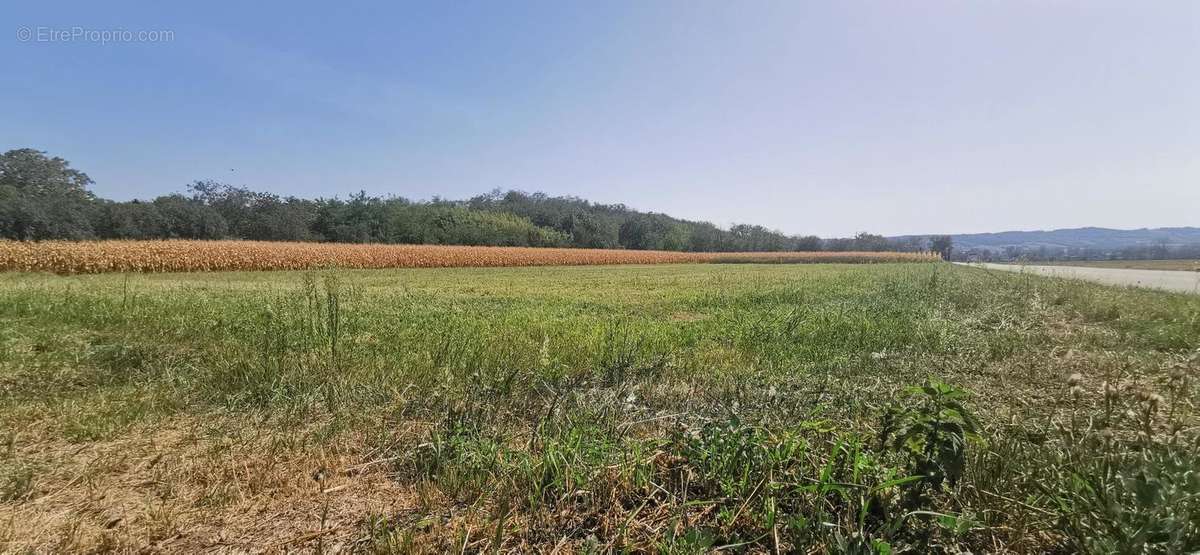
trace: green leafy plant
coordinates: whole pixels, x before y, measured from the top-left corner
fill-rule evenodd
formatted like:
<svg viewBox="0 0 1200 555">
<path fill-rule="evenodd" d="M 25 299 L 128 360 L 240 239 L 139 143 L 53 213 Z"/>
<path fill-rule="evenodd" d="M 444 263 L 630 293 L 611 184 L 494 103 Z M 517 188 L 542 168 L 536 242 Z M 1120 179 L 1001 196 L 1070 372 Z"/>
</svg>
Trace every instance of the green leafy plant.
<svg viewBox="0 0 1200 555">
<path fill-rule="evenodd" d="M 920 386 L 908 388 L 908 399 L 889 407 L 885 414 L 881 438 L 881 443 L 909 456 L 911 474 L 925 477 L 916 483 L 918 492 L 924 485 L 936 491 L 946 485 L 955 486 L 964 474 L 968 442 L 979 438 L 977 421 L 964 403 L 970 395 L 964 390 L 934 379 L 930 379 Z"/>
</svg>

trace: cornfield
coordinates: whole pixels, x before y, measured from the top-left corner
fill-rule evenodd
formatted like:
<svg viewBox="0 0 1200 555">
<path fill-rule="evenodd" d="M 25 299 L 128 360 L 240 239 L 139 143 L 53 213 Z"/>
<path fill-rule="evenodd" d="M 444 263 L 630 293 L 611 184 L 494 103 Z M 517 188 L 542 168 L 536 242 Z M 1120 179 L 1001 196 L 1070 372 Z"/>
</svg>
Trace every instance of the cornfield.
<svg viewBox="0 0 1200 555">
<path fill-rule="evenodd" d="M 313 243 L 281 242 L 168 240 L 164 241 L 56 241 L 34 242 L 0 241 L 0 271 L 51 272 L 61 274 L 80 274 L 114 272 L 163 272 L 297 270 L 323 268 L 369 269 L 398 268 L 534 266 L 691 263 L 836 263 L 929 262 L 941 259 L 936 254 L 880 252 L 802 252 L 708 253 L 591 249 Z"/>
</svg>

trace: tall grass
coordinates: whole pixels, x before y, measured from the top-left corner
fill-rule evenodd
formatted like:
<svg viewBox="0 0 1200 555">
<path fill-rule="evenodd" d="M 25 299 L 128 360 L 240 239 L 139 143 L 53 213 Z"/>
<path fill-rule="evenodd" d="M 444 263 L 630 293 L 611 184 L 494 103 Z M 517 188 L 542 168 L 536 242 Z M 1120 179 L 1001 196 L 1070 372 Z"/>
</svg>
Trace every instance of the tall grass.
<svg viewBox="0 0 1200 555">
<path fill-rule="evenodd" d="M 0 474 L 0 511 L 54 506 L 56 491 L 80 487 L 42 477 L 60 461 L 42 456 L 26 436 L 84 446 L 118 441 L 179 419 L 233 417 L 250 433 L 321 449 L 347 449 L 417 496 L 414 505 L 332 525 L 321 515 L 319 531 L 336 530 L 361 551 L 467 550 L 693 551 L 960 552 L 1185 552 L 1200 549 L 1196 371 L 1200 332 L 1200 298 L 1111 288 L 937 264 L 879 266 L 696 265 L 616 268 L 476 269 L 94 276 L 0 275 L 0 427 L 15 431 Z"/>
</svg>

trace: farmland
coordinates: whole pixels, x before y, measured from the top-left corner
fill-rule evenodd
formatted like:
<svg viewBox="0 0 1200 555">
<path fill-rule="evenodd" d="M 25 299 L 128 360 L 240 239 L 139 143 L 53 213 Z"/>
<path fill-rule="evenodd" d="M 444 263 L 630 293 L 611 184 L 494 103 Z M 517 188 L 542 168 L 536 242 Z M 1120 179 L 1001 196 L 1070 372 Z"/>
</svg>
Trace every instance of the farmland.
<svg viewBox="0 0 1200 555">
<path fill-rule="evenodd" d="M 1183 552 L 1200 549 L 1196 356 L 1200 343 L 1200 298 L 936 264 L 744 264 L 97 274 L 0 273 L 0 540 L 0 551 L 140 551 L 583 552 L 626 551 L 700 552 L 722 547 L 739 552 Z"/>
<path fill-rule="evenodd" d="M 1107 260 L 1085 261 L 1066 261 L 1047 263 L 1055 265 L 1126 269 L 1168 270 L 1200 272 L 1200 260 L 1181 259 L 1177 260 Z"/>
<path fill-rule="evenodd" d="M 931 262 L 940 258 L 936 255 L 925 253 L 868 252 L 773 252 L 727 253 L 598 249 L 362 244 L 238 241 L 56 241 L 24 242 L 0 240 L 0 271 L 51 272 L 65 274 L 116 272 L 167 272 L 267 270 L 415 268 L 692 263 L 812 263 Z"/>
</svg>

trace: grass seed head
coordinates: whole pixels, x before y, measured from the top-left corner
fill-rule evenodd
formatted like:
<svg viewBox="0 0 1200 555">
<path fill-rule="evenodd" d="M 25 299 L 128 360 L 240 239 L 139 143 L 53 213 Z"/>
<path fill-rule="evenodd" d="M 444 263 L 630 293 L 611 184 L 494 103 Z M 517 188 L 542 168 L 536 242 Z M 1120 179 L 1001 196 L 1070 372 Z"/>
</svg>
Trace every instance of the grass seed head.
<svg viewBox="0 0 1200 555">
<path fill-rule="evenodd" d="M 1161 395 L 1154 393 L 1147 396 L 1146 400 L 1149 410 L 1153 411 L 1157 411 L 1159 407 L 1165 403 L 1165 399 Z"/>
</svg>

